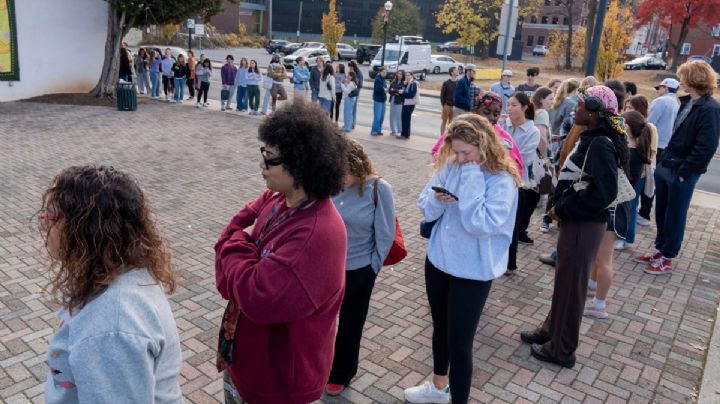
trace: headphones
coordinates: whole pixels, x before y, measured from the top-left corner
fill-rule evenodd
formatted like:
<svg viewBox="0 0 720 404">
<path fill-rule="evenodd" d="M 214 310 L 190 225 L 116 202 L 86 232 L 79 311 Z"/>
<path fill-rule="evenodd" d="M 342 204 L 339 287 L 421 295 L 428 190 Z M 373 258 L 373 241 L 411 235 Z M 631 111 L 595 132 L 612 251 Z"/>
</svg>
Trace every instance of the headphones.
<svg viewBox="0 0 720 404">
<path fill-rule="evenodd" d="M 583 99 L 585 104 L 585 109 L 592 112 L 597 112 L 600 118 L 604 118 L 606 113 L 603 103 L 601 99 L 595 96 L 588 96 Z"/>
</svg>

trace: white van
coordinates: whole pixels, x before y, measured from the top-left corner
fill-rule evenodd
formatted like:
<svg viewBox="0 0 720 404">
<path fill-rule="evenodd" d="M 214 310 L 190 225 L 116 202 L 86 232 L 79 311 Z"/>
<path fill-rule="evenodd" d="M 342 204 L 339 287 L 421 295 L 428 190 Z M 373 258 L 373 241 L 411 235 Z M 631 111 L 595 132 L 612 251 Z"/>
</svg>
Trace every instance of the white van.
<svg viewBox="0 0 720 404">
<path fill-rule="evenodd" d="M 430 71 L 431 59 L 431 45 L 428 43 L 415 44 L 408 43 L 398 44 L 395 43 L 386 45 L 385 54 L 385 64 L 388 74 L 388 78 L 393 78 L 398 69 L 413 72 L 416 78 L 420 80 L 424 80 Z M 380 48 L 374 59 L 371 61 L 369 74 L 370 78 L 374 78 L 381 64 L 383 49 Z M 402 51 L 402 57 L 399 56 Z M 398 60 L 400 62 L 398 67 Z"/>
</svg>

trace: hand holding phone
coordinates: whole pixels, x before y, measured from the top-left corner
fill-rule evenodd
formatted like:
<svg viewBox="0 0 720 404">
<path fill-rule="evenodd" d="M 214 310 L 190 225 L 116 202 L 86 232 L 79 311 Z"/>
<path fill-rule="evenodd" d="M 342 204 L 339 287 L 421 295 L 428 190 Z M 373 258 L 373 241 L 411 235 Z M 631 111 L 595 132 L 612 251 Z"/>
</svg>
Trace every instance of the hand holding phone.
<svg viewBox="0 0 720 404">
<path fill-rule="evenodd" d="M 436 186 L 432 186 L 431 189 L 437 193 L 440 193 L 451 197 L 457 201 L 460 199 L 455 195 L 446 189 L 442 187 Z"/>
</svg>

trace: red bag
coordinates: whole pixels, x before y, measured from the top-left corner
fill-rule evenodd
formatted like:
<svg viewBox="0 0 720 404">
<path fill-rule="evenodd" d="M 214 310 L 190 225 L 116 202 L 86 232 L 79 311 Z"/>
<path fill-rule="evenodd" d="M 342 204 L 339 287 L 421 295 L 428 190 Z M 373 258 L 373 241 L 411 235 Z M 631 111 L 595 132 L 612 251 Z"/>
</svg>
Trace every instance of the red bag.
<svg viewBox="0 0 720 404">
<path fill-rule="evenodd" d="M 397 216 L 395 216 L 395 235 L 389 252 L 383 263 L 384 266 L 393 265 L 402 261 L 407 255 L 407 250 L 404 243 L 404 240 Z M 376 178 L 374 185 L 374 204 L 377 208 L 378 194 L 377 186 L 379 178 Z"/>
</svg>

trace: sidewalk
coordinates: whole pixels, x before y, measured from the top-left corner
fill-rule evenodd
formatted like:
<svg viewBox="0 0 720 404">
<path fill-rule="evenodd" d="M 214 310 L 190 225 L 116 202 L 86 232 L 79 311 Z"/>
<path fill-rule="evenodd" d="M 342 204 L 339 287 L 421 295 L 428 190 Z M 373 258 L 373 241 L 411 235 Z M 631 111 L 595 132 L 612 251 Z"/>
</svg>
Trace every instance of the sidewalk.
<svg viewBox="0 0 720 404">
<path fill-rule="evenodd" d="M 258 168 L 257 126 L 262 118 L 214 110 L 150 102 L 135 112 L 118 112 L 111 108 L 67 106 L 17 102 L 0 104 L 0 140 L 5 152 L 0 162 L 0 326 L 0 401 L 12 403 L 42 402 L 47 369 L 44 358 L 57 307 L 40 292 L 47 279 L 41 240 L 33 221 L 42 194 L 52 177 L 66 166 L 89 163 L 110 164 L 135 176 L 143 187 L 161 230 L 169 242 L 180 285 L 170 299 L 181 337 L 184 363 L 180 383 L 187 403 L 222 402 L 222 382 L 213 364 L 219 323 L 225 304 L 215 290 L 212 247 L 222 227 L 245 202 L 257 196 L 265 187 Z M 720 201 L 715 195 L 696 194 L 689 215 L 685 244 L 672 276 L 652 277 L 630 258 L 651 248 L 654 228 L 640 227 L 636 248 L 616 254 L 616 275 L 608 299 L 608 320 L 583 320 L 577 364 L 573 370 L 543 364 L 530 357 L 530 347 L 519 341 L 518 332 L 536 326 L 549 311 L 554 269 L 539 263 L 535 257 L 552 249 L 558 233 L 555 227 L 547 234 L 538 232 L 538 210 L 529 229 L 535 245 L 519 247 L 518 257 L 520 269 L 514 277 L 495 280 L 476 335 L 472 402 L 525 403 L 584 402 L 680 403 L 717 401 L 719 338 L 715 318 L 720 298 Z M 431 341 L 432 329 L 423 276 L 425 240 L 417 234 L 421 216 L 414 202 L 430 174 L 429 150 L 434 140 L 414 137 L 407 141 L 369 137 L 369 128 L 359 127 L 350 135 L 362 141 L 381 175 L 393 185 L 397 212 L 409 251 L 406 261 L 382 270 L 377 280 L 362 343 L 359 374 L 342 396 L 320 400 L 327 403 L 402 403 L 402 389 L 420 383 L 432 373 Z"/>
</svg>

